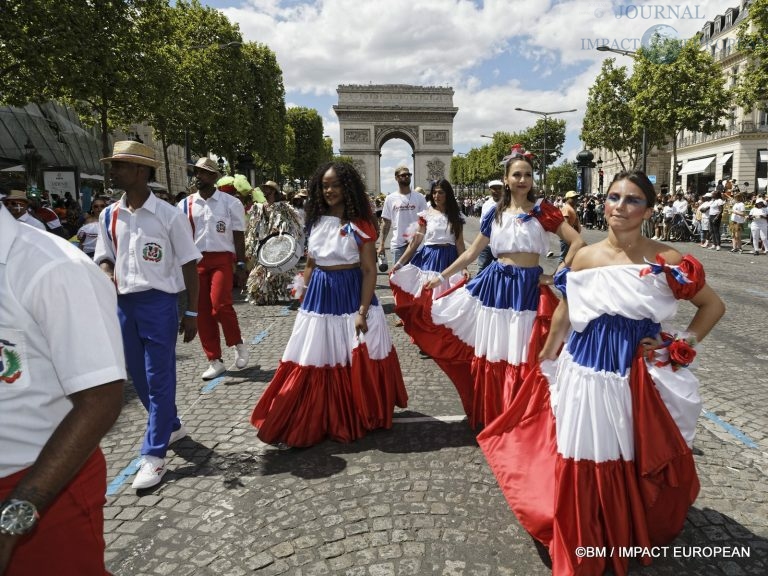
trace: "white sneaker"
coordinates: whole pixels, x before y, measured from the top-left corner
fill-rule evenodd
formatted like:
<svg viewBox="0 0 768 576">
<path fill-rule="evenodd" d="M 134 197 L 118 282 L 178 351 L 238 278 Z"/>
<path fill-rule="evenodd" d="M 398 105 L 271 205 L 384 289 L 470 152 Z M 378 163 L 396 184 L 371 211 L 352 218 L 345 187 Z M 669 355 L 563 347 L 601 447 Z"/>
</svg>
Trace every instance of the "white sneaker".
<svg viewBox="0 0 768 576">
<path fill-rule="evenodd" d="M 202 375 L 202 380 L 211 380 L 217 377 L 226 371 L 223 361 L 219 359 L 210 362 L 209 367 Z"/>
<path fill-rule="evenodd" d="M 234 365 L 232 366 L 236 369 L 240 370 L 244 368 L 248 365 L 249 355 L 250 357 L 250 351 L 245 343 L 239 343 L 234 346 L 236 356 Z"/>
<path fill-rule="evenodd" d="M 132 484 L 132 488 L 139 490 L 152 487 L 160 483 L 166 471 L 165 459 L 149 455 L 144 455 L 143 460 Z"/>
<path fill-rule="evenodd" d="M 180 428 L 172 432 L 169 439 L 168 446 L 180 440 L 188 435 L 188 431 L 182 422 Z"/>
</svg>

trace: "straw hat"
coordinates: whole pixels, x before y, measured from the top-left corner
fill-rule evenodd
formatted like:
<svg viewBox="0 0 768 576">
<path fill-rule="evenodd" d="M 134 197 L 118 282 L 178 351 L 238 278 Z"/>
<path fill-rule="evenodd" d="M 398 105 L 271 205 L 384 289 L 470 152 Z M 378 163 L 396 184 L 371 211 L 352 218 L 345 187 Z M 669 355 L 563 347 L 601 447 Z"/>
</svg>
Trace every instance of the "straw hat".
<svg viewBox="0 0 768 576">
<path fill-rule="evenodd" d="M 576 192 L 572 190 L 567 192 L 566 193 L 564 197 L 567 199 L 577 197 L 578 197 L 579 194 Z"/>
<path fill-rule="evenodd" d="M 194 165 L 194 168 L 198 168 L 207 171 L 218 174 L 220 170 L 217 162 L 210 158 L 206 157 L 200 157 Z"/>
<path fill-rule="evenodd" d="M 296 196 L 296 198 L 308 198 L 308 193 L 307 189 L 303 188 L 302 187 Z"/>
<path fill-rule="evenodd" d="M 263 186 L 264 187 L 269 187 L 273 188 L 276 192 L 280 193 L 279 185 L 275 182 L 270 180 L 266 182 L 265 182 Z"/>
<path fill-rule="evenodd" d="M 2 199 L 5 201 L 24 201 L 29 203 L 26 192 L 19 190 L 11 190 L 9 194 Z"/>
<path fill-rule="evenodd" d="M 131 140 L 117 141 L 114 143 L 112 156 L 100 159 L 100 162 L 106 162 L 119 161 L 133 163 L 157 168 L 161 163 L 155 159 L 155 150 L 151 147 L 141 143 Z"/>
</svg>

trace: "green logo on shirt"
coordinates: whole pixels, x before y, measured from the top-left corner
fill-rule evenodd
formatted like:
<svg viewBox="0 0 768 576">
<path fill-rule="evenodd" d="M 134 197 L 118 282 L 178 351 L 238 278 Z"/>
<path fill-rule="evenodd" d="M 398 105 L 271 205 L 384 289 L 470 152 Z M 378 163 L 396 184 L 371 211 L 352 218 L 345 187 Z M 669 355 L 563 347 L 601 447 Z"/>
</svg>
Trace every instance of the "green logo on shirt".
<svg viewBox="0 0 768 576">
<path fill-rule="evenodd" d="M 145 244 L 142 253 L 144 260 L 150 262 L 159 262 L 162 260 L 163 254 L 162 248 L 158 243 L 149 243 Z"/>
</svg>

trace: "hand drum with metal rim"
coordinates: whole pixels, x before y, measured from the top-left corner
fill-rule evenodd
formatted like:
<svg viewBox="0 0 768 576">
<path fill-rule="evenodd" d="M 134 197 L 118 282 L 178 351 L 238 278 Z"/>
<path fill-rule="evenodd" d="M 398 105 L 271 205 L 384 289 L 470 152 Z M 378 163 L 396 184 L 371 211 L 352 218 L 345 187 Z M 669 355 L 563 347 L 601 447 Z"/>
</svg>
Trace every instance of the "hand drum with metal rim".
<svg viewBox="0 0 768 576">
<path fill-rule="evenodd" d="M 259 251 L 258 258 L 259 263 L 271 271 L 278 272 L 285 272 L 294 268 L 299 261 L 300 257 L 297 247 L 297 243 L 293 236 L 286 234 L 276 234 L 269 237 L 263 242 Z"/>
</svg>

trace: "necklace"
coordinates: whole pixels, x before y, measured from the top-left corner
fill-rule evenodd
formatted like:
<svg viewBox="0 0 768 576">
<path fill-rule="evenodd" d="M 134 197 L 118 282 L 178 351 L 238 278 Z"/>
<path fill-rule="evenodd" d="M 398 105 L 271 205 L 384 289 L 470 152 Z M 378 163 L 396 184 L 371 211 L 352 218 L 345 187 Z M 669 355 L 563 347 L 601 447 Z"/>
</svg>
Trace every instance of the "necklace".
<svg viewBox="0 0 768 576">
<path fill-rule="evenodd" d="M 606 240 L 609 245 L 617 252 L 623 251 L 625 252 L 636 246 L 636 241 L 631 242 L 625 246 L 619 246 L 615 244 L 611 241 L 610 237 L 606 238 Z"/>
</svg>

